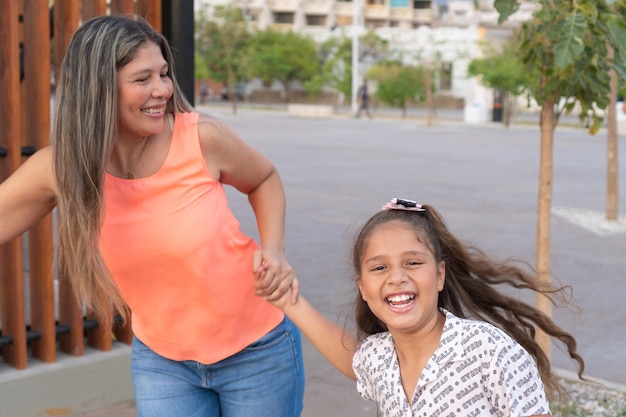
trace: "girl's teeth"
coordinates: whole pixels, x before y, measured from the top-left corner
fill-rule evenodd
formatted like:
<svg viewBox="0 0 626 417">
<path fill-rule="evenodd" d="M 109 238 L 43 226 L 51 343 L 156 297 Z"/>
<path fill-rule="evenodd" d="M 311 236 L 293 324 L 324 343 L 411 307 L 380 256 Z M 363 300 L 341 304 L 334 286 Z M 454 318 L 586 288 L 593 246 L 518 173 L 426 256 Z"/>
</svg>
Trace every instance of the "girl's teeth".
<svg viewBox="0 0 626 417">
<path fill-rule="evenodd" d="M 414 299 L 414 296 L 406 294 L 402 294 L 404 295 L 400 295 L 389 297 L 388 296 L 387 301 L 391 304 L 404 304 Z"/>
</svg>

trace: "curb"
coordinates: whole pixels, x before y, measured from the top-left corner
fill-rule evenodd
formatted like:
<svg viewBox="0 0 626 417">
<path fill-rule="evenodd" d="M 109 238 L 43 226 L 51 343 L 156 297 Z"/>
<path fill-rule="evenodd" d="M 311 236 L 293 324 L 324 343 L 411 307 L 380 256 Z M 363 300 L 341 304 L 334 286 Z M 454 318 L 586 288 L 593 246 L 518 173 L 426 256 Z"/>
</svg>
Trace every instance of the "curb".
<svg viewBox="0 0 626 417">
<path fill-rule="evenodd" d="M 592 385 L 599 384 L 606 388 L 626 393 L 626 385 L 619 383 L 602 379 L 587 375 L 582 374 L 585 378 L 589 379 L 589 382 L 580 380 L 576 372 L 568 370 L 557 368 L 553 368 L 553 370 L 557 376 L 561 377 L 561 378 L 587 385 Z"/>
</svg>

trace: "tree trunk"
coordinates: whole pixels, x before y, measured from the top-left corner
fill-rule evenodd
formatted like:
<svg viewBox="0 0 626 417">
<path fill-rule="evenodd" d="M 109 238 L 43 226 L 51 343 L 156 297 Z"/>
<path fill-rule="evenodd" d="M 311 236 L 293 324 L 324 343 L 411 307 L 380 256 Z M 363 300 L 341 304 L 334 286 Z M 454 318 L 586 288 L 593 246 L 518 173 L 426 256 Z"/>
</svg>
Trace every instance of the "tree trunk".
<svg viewBox="0 0 626 417">
<path fill-rule="evenodd" d="M 503 123 L 506 128 L 509 128 L 511 123 L 512 115 L 515 109 L 515 96 L 509 92 L 503 92 Z"/>
<path fill-rule="evenodd" d="M 609 71 L 611 89 L 610 96 L 610 100 L 607 113 L 607 185 L 606 208 L 606 219 L 610 221 L 618 221 L 618 144 L 617 119 L 616 115 L 617 107 L 617 76 L 614 70 Z M 607 59 L 612 59 L 614 55 L 613 49 L 609 46 L 609 50 Z"/>
<path fill-rule="evenodd" d="M 270 86 L 269 84 L 265 85 L 264 83 L 264 103 L 268 106 L 269 106 L 270 90 Z"/>
<path fill-rule="evenodd" d="M 545 101 L 541 110 L 541 119 L 540 123 L 541 135 L 539 191 L 538 202 L 537 233 L 537 249 L 536 270 L 538 280 L 546 284 L 550 283 L 551 266 L 550 241 L 551 208 L 552 198 L 553 166 L 553 152 L 554 130 L 556 126 L 555 111 L 555 98 L 551 97 Z M 544 332 L 537 328 L 536 340 L 549 359 L 551 355 L 551 338 Z M 541 294 L 536 294 L 536 307 L 548 316 L 552 316 L 552 305 L 549 299 Z"/>
<path fill-rule="evenodd" d="M 283 82 L 285 93 L 286 94 L 285 101 L 286 103 L 290 103 L 291 101 L 292 92 L 291 89 L 291 82 L 288 80 Z"/>
</svg>

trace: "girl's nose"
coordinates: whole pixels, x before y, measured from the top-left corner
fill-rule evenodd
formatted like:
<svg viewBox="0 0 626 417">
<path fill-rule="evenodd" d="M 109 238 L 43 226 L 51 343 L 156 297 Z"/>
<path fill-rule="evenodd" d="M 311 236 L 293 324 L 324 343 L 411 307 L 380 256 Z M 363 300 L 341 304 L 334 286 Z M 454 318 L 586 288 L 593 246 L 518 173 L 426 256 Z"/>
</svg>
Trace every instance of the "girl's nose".
<svg viewBox="0 0 626 417">
<path fill-rule="evenodd" d="M 390 269 L 388 277 L 388 282 L 392 284 L 400 284 L 406 282 L 408 278 L 407 277 L 407 273 L 404 269 L 399 267 L 395 267 Z"/>
</svg>

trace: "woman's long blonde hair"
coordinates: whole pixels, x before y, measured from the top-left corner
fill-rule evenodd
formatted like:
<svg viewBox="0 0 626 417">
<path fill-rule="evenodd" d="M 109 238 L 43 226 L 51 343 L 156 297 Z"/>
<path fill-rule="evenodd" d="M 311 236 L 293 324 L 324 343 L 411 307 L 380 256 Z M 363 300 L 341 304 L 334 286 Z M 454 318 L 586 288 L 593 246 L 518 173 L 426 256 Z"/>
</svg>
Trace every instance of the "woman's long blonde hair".
<svg viewBox="0 0 626 417">
<path fill-rule="evenodd" d="M 99 16 L 87 21 L 77 29 L 70 42 L 58 75 L 51 140 L 54 163 L 54 173 L 58 191 L 57 201 L 58 213 L 58 256 L 60 277 L 69 279 L 79 302 L 84 302 L 88 310 L 96 315 L 102 326 L 111 327 L 114 311 L 126 319 L 128 311 L 102 259 L 99 249 L 100 230 L 105 209 L 103 195 L 105 169 L 117 139 L 118 123 L 118 96 L 117 71 L 134 59 L 138 49 L 148 42 L 157 44 L 169 66 L 169 73 L 174 85 L 173 95 L 168 102 L 168 111 L 188 112 L 193 108 L 185 99 L 175 79 L 173 58 L 167 41 L 149 25 L 137 17 L 118 16 Z"/>
</svg>

